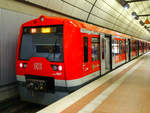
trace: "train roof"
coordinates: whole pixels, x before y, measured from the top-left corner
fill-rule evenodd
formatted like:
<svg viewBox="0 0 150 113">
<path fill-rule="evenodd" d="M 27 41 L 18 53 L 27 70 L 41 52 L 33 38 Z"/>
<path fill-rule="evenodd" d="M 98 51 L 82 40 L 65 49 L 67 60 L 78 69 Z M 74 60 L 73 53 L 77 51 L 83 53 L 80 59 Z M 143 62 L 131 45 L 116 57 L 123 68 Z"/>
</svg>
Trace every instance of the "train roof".
<svg viewBox="0 0 150 113">
<path fill-rule="evenodd" d="M 114 31 L 104 28 L 100 27 L 90 24 L 76 20 L 67 18 L 57 17 L 50 17 L 42 15 L 43 16 L 38 17 L 40 18 L 34 19 L 23 24 L 23 26 L 36 26 L 34 25 L 39 26 L 43 25 L 42 24 L 44 25 L 49 23 L 53 23 L 52 22 L 57 25 L 58 24 L 64 24 L 64 22 L 69 22 L 75 26 L 80 28 L 85 29 L 92 31 L 101 33 L 110 34 L 116 36 L 124 37 L 128 38 L 132 38 L 137 40 L 141 40 L 139 39 L 134 37 L 121 33 Z M 44 19 L 42 23 L 41 19 Z"/>
</svg>

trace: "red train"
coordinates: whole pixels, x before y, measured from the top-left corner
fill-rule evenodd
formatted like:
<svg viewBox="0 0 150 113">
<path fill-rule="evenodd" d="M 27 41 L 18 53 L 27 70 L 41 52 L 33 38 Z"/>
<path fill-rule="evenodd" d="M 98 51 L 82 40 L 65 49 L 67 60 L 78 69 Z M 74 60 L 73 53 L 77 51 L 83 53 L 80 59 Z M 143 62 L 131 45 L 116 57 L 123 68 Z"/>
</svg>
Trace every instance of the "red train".
<svg viewBox="0 0 150 113">
<path fill-rule="evenodd" d="M 27 101 L 43 104 L 49 104 L 53 102 L 84 85 L 93 80 L 123 64 L 144 53 L 148 51 L 149 46 L 147 42 L 136 40 L 129 36 L 113 31 L 92 25 L 82 22 L 71 19 L 51 17 L 42 16 L 38 18 L 25 23 L 21 26 L 18 44 L 16 62 L 16 70 L 17 78 L 19 89 L 21 99 Z"/>
</svg>

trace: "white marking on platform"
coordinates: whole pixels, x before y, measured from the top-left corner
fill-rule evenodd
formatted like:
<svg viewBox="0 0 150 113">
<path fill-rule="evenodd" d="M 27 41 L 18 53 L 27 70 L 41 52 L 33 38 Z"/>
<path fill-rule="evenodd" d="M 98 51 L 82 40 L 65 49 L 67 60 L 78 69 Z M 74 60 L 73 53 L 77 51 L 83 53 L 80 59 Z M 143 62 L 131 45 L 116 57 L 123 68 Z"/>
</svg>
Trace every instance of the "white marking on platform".
<svg viewBox="0 0 150 113">
<path fill-rule="evenodd" d="M 120 86 L 122 82 L 126 80 L 127 78 L 127 77 L 131 76 L 131 72 L 132 73 L 140 66 L 143 61 L 140 61 L 138 64 L 133 67 L 119 79 L 116 81 L 109 87 L 98 96 L 88 104 L 82 109 L 77 113 L 91 113 L 106 99 L 107 99 L 110 94 L 112 94 L 112 92 Z"/>
</svg>

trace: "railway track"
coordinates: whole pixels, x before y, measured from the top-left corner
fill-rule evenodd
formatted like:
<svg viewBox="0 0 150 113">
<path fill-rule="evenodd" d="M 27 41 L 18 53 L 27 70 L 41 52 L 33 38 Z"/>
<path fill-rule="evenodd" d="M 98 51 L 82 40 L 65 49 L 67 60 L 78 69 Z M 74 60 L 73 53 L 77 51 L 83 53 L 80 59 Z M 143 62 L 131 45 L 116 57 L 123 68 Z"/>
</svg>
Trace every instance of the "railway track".
<svg viewBox="0 0 150 113">
<path fill-rule="evenodd" d="M 45 107 L 46 106 L 30 103 L 21 101 L 18 99 L 12 99 L 3 103 L 0 103 L 0 113 L 34 113 L 41 109 Z"/>
</svg>

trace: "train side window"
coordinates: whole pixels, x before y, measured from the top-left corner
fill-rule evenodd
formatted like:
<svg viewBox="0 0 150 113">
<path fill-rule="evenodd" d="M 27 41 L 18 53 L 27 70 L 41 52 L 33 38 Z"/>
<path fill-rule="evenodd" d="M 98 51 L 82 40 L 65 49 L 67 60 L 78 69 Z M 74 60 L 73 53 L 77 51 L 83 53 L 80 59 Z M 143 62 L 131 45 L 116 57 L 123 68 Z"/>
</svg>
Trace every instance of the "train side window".
<svg viewBox="0 0 150 113">
<path fill-rule="evenodd" d="M 88 62 L 88 37 L 85 37 L 83 38 L 84 40 L 83 44 L 84 42 L 84 62 Z"/>
<path fill-rule="evenodd" d="M 100 53 L 100 39 L 98 38 L 92 37 L 92 41 L 91 39 L 92 43 L 91 41 L 92 45 L 91 48 L 92 46 L 92 61 L 100 60 L 100 55 L 99 57 Z M 105 50 L 104 51 L 105 53 Z"/>
<path fill-rule="evenodd" d="M 120 39 L 119 44 L 119 54 L 122 54 L 122 41 Z"/>
<path fill-rule="evenodd" d="M 124 39 L 123 44 L 123 53 L 126 53 L 126 41 Z"/>
<path fill-rule="evenodd" d="M 113 56 L 116 56 L 118 53 L 118 45 L 117 40 L 113 39 L 112 40 L 112 52 Z"/>
</svg>

